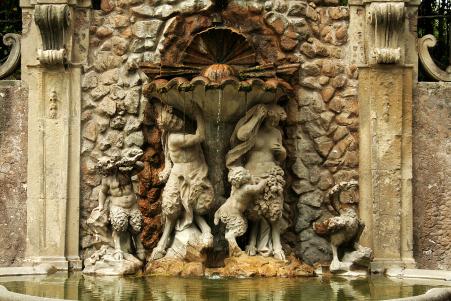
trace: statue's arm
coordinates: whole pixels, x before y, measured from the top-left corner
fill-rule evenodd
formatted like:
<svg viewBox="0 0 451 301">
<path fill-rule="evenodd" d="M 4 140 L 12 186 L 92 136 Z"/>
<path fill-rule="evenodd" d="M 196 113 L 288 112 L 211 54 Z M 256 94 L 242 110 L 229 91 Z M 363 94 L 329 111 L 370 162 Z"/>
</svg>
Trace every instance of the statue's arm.
<svg viewBox="0 0 451 301">
<path fill-rule="evenodd" d="M 103 210 L 106 199 L 108 195 L 109 187 L 105 179 L 102 179 L 101 187 L 99 191 L 98 201 L 99 203 L 97 209 L 102 210 Z"/>
<path fill-rule="evenodd" d="M 279 130 L 279 135 L 278 139 L 279 143 L 279 147 L 273 149 L 275 157 L 278 162 L 282 162 L 286 160 L 287 154 L 286 150 L 284 147 L 282 143 L 282 136 Z"/>
<path fill-rule="evenodd" d="M 189 147 L 202 143 L 205 139 L 205 122 L 203 117 L 198 108 L 196 106 L 195 112 L 195 116 L 197 124 L 196 134 L 183 134 L 173 135 L 172 139 L 171 144 L 176 147 Z"/>
<path fill-rule="evenodd" d="M 264 106 L 263 105 L 259 105 L 259 106 L 255 113 L 248 122 L 247 122 L 240 127 L 237 132 L 237 138 L 241 141 L 246 141 L 249 139 L 252 132 L 259 122 L 266 114 L 266 110 Z"/>
<path fill-rule="evenodd" d="M 267 183 L 267 180 L 261 180 L 256 184 L 252 184 L 246 185 L 246 189 L 248 193 L 254 193 L 252 194 L 259 193 L 263 192 L 263 191 Z"/>
</svg>

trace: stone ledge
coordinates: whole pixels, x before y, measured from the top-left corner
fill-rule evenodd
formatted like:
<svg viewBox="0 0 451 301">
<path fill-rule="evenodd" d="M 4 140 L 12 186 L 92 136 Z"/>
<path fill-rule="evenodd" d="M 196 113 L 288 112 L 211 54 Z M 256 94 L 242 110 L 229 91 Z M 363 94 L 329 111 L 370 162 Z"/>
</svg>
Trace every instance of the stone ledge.
<svg viewBox="0 0 451 301">
<path fill-rule="evenodd" d="M 0 277 L 5 276 L 10 276 L 31 275 L 47 275 L 55 273 L 57 270 L 54 266 L 47 264 L 39 264 L 41 265 L 34 266 L 12 267 L 0 267 Z"/>
<path fill-rule="evenodd" d="M 422 269 L 410 269 L 392 268 L 387 269 L 385 274 L 390 277 L 405 278 L 414 278 L 429 279 L 440 280 L 451 281 L 451 271 L 430 270 Z"/>
<path fill-rule="evenodd" d="M 50 301 L 63 300 L 63 299 L 57 299 L 40 297 L 21 294 L 8 291 L 4 286 L 0 285 L 0 300 L 5 301 Z M 68 300 L 69 299 L 65 299 L 64 300 Z"/>
<path fill-rule="evenodd" d="M 400 300 L 409 301 L 446 301 L 451 299 L 451 288 L 434 288 L 429 290 L 424 294 L 417 296 L 403 298 L 395 299 L 391 299 L 391 301 L 402 301 Z"/>
</svg>

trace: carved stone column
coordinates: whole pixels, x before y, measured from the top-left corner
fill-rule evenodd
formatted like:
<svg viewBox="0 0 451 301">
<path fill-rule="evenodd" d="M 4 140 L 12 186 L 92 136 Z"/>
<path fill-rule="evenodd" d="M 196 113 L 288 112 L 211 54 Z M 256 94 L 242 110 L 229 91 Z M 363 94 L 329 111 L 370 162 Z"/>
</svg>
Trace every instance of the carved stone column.
<svg viewBox="0 0 451 301">
<path fill-rule="evenodd" d="M 355 42 L 356 49 L 355 60 L 360 66 L 359 71 L 360 139 L 360 215 L 366 226 L 361 239 L 362 244 L 374 250 L 374 260 L 371 266 L 373 271 L 382 271 L 390 266 L 411 267 L 415 265 L 412 249 L 413 238 L 412 211 L 412 141 L 412 103 L 413 87 L 416 80 L 416 63 L 415 42 L 415 28 L 412 24 L 411 16 L 416 14 L 417 3 L 406 1 L 351 1 L 351 24 L 357 25 L 360 30 L 353 28 L 364 37 Z"/>
<path fill-rule="evenodd" d="M 73 23 L 81 20 L 89 24 L 88 12 L 75 1 L 26 0 L 21 2 L 24 22 L 22 56 L 22 79 L 29 87 L 27 191 L 27 238 L 26 259 L 33 264 L 44 262 L 52 265 L 61 270 L 74 269 L 81 269 L 81 262 L 79 256 L 79 232 L 80 156 L 81 64 L 84 59 L 81 46 L 87 49 L 86 41 L 78 37 L 89 34 L 86 27 Z"/>
</svg>

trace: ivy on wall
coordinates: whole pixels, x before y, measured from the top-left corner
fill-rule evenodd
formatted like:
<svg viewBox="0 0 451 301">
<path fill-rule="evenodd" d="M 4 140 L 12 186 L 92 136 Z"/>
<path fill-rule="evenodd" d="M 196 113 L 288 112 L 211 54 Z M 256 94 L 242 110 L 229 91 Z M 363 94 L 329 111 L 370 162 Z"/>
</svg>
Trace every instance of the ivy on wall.
<svg viewBox="0 0 451 301">
<path fill-rule="evenodd" d="M 0 0 L 0 64 L 3 64 L 6 60 L 8 56 L 10 51 L 10 47 L 3 45 L 3 36 L 8 33 L 21 33 L 22 28 L 21 11 L 19 4 L 19 0 Z M 11 75 L 11 79 L 15 79 L 20 78 L 20 69 Z"/>
</svg>

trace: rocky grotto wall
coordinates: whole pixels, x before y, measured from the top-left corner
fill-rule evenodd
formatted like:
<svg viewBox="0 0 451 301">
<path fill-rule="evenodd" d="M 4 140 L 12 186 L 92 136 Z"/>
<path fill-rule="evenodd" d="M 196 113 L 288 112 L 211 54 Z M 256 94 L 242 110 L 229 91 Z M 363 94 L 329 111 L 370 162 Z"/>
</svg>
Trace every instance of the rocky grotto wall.
<svg viewBox="0 0 451 301">
<path fill-rule="evenodd" d="M 299 73 L 288 80 L 295 90 L 285 107 L 288 117 L 284 130 L 284 139 L 288 154 L 285 169 L 288 176 L 285 201 L 291 209 L 291 224 L 283 237 L 286 254 L 294 253 L 307 263 L 330 260 L 331 252 L 326 240 L 315 234 L 312 228 L 313 221 L 327 218 L 329 214 L 324 203 L 327 192 L 334 184 L 358 178 L 358 125 L 357 66 L 348 64 L 345 49 L 348 38 L 348 8 L 339 6 L 336 0 L 318 0 L 308 4 L 303 1 L 231 1 L 219 17 L 224 25 L 241 33 L 254 45 L 258 62 L 278 64 L 300 63 Z M 147 77 L 138 70 L 139 63 L 176 64 L 193 35 L 215 25 L 218 8 L 210 1 L 170 1 L 146 2 L 142 0 L 101 0 L 101 10 L 92 10 L 88 62 L 84 67 L 82 83 L 81 216 L 80 220 L 82 257 L 91 254 L 95 235 L 85 226 L 92 209 L 96 207 L 101 176 L 94 168 L 100 157 L 120 155 L 127 151 L 139 148 L 144 150 L 144 169 L 135 181 L 141 210 L 144 216 L 143 244 L 149 252 L 155 246 L 161 231 L 160 209 L 160 195 L 162 188 L 157 176 L 164 166 L 159 131 L 152 123 L 152 109 L 142 95 L 142 86 Z"/>
<path fill-rule="evenodd" d="M 2 248 L 0 252 L 0 266 L 20 265 L 23 261 L 26 244 L 25 238 L 26 232 L 26 197 L 27 135 L 27 89 L 22 86 L 20 81 L 0 81 L 0 102 L 1 106 L 0 115 L 0 226 L 0 244 Z"/>
<path fill-rule="evenodd" d="M 451 176 L 450 145 L 450 124 L 451 108 L 449 99 L 451 94 L 451 85 L 447 83 L 430 83 L 420 82 L 417 86 L 417 95 L 414 101 L 413 164 L 414 180 L 413 184 L 414 190 L 414 254 L 418 268 L 437 269 L 451 269 L 451 228 L 450 219 L 451 197 L 449 189 Z"/>
</svg>

